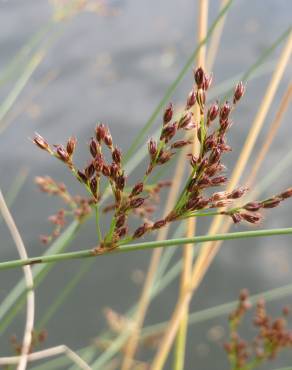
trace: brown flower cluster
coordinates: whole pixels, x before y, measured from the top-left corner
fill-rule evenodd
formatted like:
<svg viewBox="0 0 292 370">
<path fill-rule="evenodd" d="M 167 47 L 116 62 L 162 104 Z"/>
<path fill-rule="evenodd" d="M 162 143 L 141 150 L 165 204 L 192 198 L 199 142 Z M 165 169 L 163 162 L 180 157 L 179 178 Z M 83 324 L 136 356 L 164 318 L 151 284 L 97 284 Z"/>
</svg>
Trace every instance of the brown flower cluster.
<svg viewBox="0 0 292 370">
<path fill-rule="evenodd" d="M 267 314 L 265 303 L 262 299 L 258 300 L 255 311 L 255 315 L 253 319 L 253 324 L 257 331 L 257 333 L 253 340 L 249 342 L 242 339 L 238 332 L 239 326 L 246 313 L 251 307 L 249 300 L 249 294 L 247 290 L 243 290 L 240 295 L 237 308 L 233 311 L 229 317 L 230 337 L 229 341 L 224 346 L 227 353 L 232 370 L 252 370 L 266 362 L 274 359 L 283 349 L 292 349 L 292 331 L 287 328 L 287 323 L 286 318 L 290 311 L 288 307 L 283 308 L 281 316 L 274 319 Z"/>
<path fill-rule="evenodd" d="M 224 153 L 232 151 L 227 141 L 227 134 L 232 124 L 230 115 L 245 92 L 242 82 L 238 83 L 234 91 L 231 103 L 226 101 L 221 104 L 217 102 L 207 105 L 207 93 L 212 81 L 212 76 L 208 76 L 201 67 L 194 71 L 195 84 L 186 99 L 185 108 L 179 112 L 175 112 L 173 104 L 168 105 L 163 114 L 160 134 L 158 139 L 151 138 L 148 143 L 149 161 L 144 177 L 133 186 L 127 184 L 127 178 L 124 170 L 121 150 L 114 144 L 109 128 L 102 123 L 98 124 L 89 144 L 90 159 L 85 167 L 81 169 L 77 167 L 73 160 L 77 139 L 71 136 L 65 146 L 51 145 L 37 133 L 33 140 L 36 145 L 58 159 L 66 165 L 76 179 L 82 183 L 90 195 L 89 200 L 84 201 L 88 210 L 94 208 L 98 211 L 99 204 L 104 194 L 108 194 L 108 188 L 112 191 L 114 201 L 103 210 L 113 212 L 112 219 L 109 229 L 103 236 L 99 226 L 99 246 L 95 249 L 96 253 L 101 253 L 107 248 L 111 249 L 163 227 L 168 223 L 192 217 L 220 215 L 230 216 L 236 224 L 243 220 L 253 224 L 258 223 L 261 218 L 259 211 L 263 209 L 277 207 L 283 200 L 292 196 L 292 188 L 276 196 L 263 201 L 255 202 L 250 202 L 240 207 L 231 207 L 233 203 L 246 194 L 247 189 L 243 187 L 237 188 L 230 192 L 222 191 L 209 192 L 216 187 L 226 185 L 228 179 L 223 173 L 225 169 L 221 159 Z M 199 144 L 198 156 L 189 153 L 185 159 L 189 161 L 191 168 L 191 174 L 187 180 L 172 211 L 163 219 L 151 220 L 160 190 L 170 182 L 148 185 L 149 178 L 156 167 L 164 165 L 179 151 L 193 142 L 196 134 Z M 63 186 L 55 183 L 50 185 L 39 184 L 44 191 L 61 196 L 67 204 L 72 205 L 75 213 L 80 207 Z M 130 215 L 140 215 L 144 222 L 134 232 L 129 232 L 128 219 Z M 64 222 L 64 211 L 51 219 L 59 228 Z M 199 108 L 200 118 L 198 122 L 194 121 L 193 110 L 196 104 Z M 101 190 L 101 177 L 106 178 L 106 187 Z M 106 161 L 105 150 L 110 151 L 111 161 Z M 189 131 L 189 138 L 185 139 L 185 131 Z M 52 179 L 44 178 L 50 183 Z"/>
<path fill-rule="evenodd" d="M 61 208 L 56 214 L 50 216 L 48 219 L 54 227 L 53 232 L 49 235 L 41 235 L 40 239 L 44 244 L 48 244 L 52 239 L 60 235 L 61 230 L 66 224 L 66 217 L 70 216 L 76 219 L 81 223 L 91 212 L 91 205 L 94 200 L 79 196 L 80 195 L 72 197 L 64 183 L 58 183 L 51 178 L 47 176 L 45 177 L 36 177 L 35 182 L 38 186 L 41 191 L 48 194 L 60 197 L 63 201 L 68 207 L 68 209 Z"/>
<path fill-rule="evenodd" d="M 46 330 L 36 331 L 34 330 L 32 333 L 32 339 L 29 351 L 29 353 L 32 353 L 35 349 L 43 344 L 46 340 L 48 335 Z M 10 342 L 13 349 L 16 355 L 20 354 L 22 350 L 22 343 L 18 341 L 17 337 L 13 334 L 10 338 Z"/>
</svg>

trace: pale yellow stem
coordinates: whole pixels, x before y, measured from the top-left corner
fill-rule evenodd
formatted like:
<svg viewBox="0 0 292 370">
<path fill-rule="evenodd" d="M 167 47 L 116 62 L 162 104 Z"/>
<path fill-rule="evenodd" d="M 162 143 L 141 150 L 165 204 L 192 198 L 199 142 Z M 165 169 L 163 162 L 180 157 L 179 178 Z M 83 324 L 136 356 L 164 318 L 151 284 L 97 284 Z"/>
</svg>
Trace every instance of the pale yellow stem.
<svg viewBox="0 0 292 370">
<path fill-rule="evenodd" d="M 174 370 L 184 370 L 185 351 L 188 323 L 188 306 L 186 306 L 182 316 L 176 341 L 173 366 Z M 180 290 L 180 297 L 184 296 L 189 287 L 191 278 L 193 255 L 193 245 L 185 245 L 183 248 L 183 266 L 181 275 Z M 208 22 L 208 0 L 200 0 L 198 4 L 198 34 L 197 39 L 198 45 L 206 37 Z M 205 69 L 206 49 L 206 43 L 199 50 L 197 61 L 197 66 Z M 187 221 L 187 231 L 186 236 L 191 237 L 195 235 L 196 225 L 196 218 L 189 218 Z M 197 156 L 199 152 L 199 143 L 195 134 L 193 141 L 192 153 Z M 196 104 L 194 113 L 195 121 L 200 123 L 200 109 Z"/>
<path fill-rule="evenodd" d="M 225 14 L 219 21 L 213 34 L 210 40 L 206 59 L 206 70 L 210 72 L 211 72 L 213 67 L 218 50 L 220 43 L 221 38 L 227 14 Z M 226 6 L 229 0 L 221 0 L 220 8 L 219 12 Z"/>
<path fill-rule="evenodd" d="M 152 255 L 145 282 L 141 296 L 138 305 L 138 307 L 134 321 L 133 331 L 129 340 L 126 346 L 124 360 L 122 366 L 122 370 L 126 370 L 131 368 L 139 340 L 139 336 L 149 304 L 151 290 L 154 282 L 155 276 L 163 249 L 155 249 Z M 178 160 L 174 175 L 174 180 L 169 192 L 164 213 L 166 216 L 173 208 L 179 191 L 185 168 L 185 156 L 186 152 L 184 149 Z M 168 233 L 169 225 L 166 225 L 164 228 L 160 229 L 156 240 L 162 240 L 166 239 Z"/>
</svg>

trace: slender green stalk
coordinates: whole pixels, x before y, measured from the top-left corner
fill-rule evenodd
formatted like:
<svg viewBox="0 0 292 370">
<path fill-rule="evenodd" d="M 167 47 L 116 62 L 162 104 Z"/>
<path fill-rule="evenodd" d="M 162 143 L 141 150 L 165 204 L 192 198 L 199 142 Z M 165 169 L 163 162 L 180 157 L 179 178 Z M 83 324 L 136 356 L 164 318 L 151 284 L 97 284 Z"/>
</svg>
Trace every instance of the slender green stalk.
<svg viewBox="0 0 292 370">
<path fill-rule="evenodd" d="M 183 238 L 160 241 L 155 241 L 140 243 L 135 243 L 121 246 L 114 249 L 97 254 L 92 249 L 53 255 L 48 255 L 30 258 L 22 260 L 14 260 L 0 263 L 0 270 L 10 269 L 27 265 L 41 264 L 44 263 L 60 262 L 66 260 L 79 259 L 98 256 L 115 253 L 130 252 L 140 250 L 152 249 L 162 247 L 169 247 L 179 245 L 201 243 L 212 241 L 227 240 L 244 239 L 249 238 L 282 235 L 288 235 L 292 234 L 292 228 L 280 228 L 278 229 L 271 229 L 251 231 L 238 232 L 222 234 L 198 236 L 190 238 Z"/>
</svg>

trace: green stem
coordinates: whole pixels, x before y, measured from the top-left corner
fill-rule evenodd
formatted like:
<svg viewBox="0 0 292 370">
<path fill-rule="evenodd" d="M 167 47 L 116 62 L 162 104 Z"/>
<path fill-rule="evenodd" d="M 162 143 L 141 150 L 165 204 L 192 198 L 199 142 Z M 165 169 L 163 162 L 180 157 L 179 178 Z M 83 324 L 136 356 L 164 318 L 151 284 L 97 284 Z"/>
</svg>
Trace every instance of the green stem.
<svg viewBox="0 0 292 370">
<path fill-rule="evenodd" d="M 281 235 L 292 235 L 292 227 L 290 228 L 271 229 L 252 231 L 237 232 L 231 233 L 199 236 L 188 238 L 182 238 L 159 241 L 155 241 L 149 242 L 128 244 L 105 252 L 97 255 L 114 253 L 127 252 L 164 247 L 168 247 L 180 245 L 202 243 L 211 241 L 230 240 L 251 238 Z M 84 250 L 60 254 L 35 257 L 21 260 L 14 260 L 0 263 L 0 270 L 9 269 L 19 267 L 26 265 L 30 265 L 42 263 L 48 263 L 64 261 L 65 260 L 78 259 L 96 256 L 91 248 L 88 250 Z"/>
<path fill-rule="evenodd" d="M 100 211 L 99 210 L 99 206 L 97 203 L 94 208 L 95 208 L 95 211 L 96 225 L 98 237 L 99 242 L 101 243 L 102 239 L 103 241 L 102 234 L 100 226 L 99 215 Z"/>
</svg>

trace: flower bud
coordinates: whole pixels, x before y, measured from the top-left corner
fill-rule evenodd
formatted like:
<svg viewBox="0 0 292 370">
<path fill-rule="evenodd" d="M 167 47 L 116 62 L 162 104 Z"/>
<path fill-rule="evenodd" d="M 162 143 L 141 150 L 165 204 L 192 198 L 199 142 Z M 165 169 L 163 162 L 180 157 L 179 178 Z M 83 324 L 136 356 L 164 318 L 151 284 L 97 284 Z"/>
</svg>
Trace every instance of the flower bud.
<svg viewBox="0 0 292 370">
<path fill-rule="evenodd" d="M 254 202 L 250 202 L 246 204 L 245 204 L 243 208 L 247 210 L 252 212 L 257 211 L 261 208 L 262 208 L 262 205 L 260 203 L 253 201 Z"/>
<path fill-rule="evenodd" d="M 90 163 L 85 169 L 84 171 L 87 178 L 89 179 L 93 176 L 95 172 L 95 168 L 93 164 L 94 163 Z"/>
<path fill-rule="evenodd" d="M 196 95 L 194 89 L 189 93 L 187 100 L 186 109 L 189 109 L 195 104 L 196 100 Z"/>
<path fill-rule="evenodd" d="M 158 229 L 164 227 L 166 224 L 166 220 L 162 219 L 163 220 L 159 220 L 157 221 L 153 224 L 152 229 L 155 229 L 153 230 Z"/>
<path fill-rule="evenodd" d="M 231 108 L 230 104 L 226 101 L 222 107 L 221 107 L 219 115 L 220 117 L 220 121 L 224 122 L 228 119 L 231 109 Z"/>
<path fill-rule="evenodd" d="M 77 171 L 78 177 L 78 179 L 82 182 L 86 184 L 87 184 L 88 180 L 87 175 L 86 177 L 85 173 L 80 170 Z"/>
<path fill-rule="evenodd" d="M 98 145 L 96 141 L 92 138 L 91 139 L 89 146 L 90 152 L 93 158 L 95 158 L 97 155 L 99 151 Z"/>
<path fill-rule="evenodd" d="M 99 143 L 101 143 L 101 140 L 102 142 L 106 134 L 106 127 L 103 123 L 99 124 L 96 128 L 95 133 L 96 131 L 96 138 Z"/>
<path fill-rule="evenodd" d="M 130 208 L 138 208 L 143 205 L 143 204 L 145 200 L 144 198 L 133 198 L 135 199 L 131 199 L 130 204 Z"/>
<path fill-rule="evenodd" d="M 116 228 L 121 228 L 125 223 L 126 219 L 126 215 L 124 214 L 120 215 L 117 219 L 116 224 Z"/>
<path fill-rule="evenodd" d="M 259 213 L 252 213 L 240 212 L 240 216 L 246 221 L 250 223 L 255 224 L 259 223 L 261 221 L 262 217 Z"/>
<path fill-rule="evenodd" d="M 121 162 L 122 155 L 120 150 L 116 147 L 112 152 L 112 158 L 113 160 L 116 164 L 120 164 Z"/>
<path fill-rule="evenodd" d="M 198 87 L 198 88 L 202 88 L 203 84 L 205 80 L 205 74 L 203 69 L 201 68 L 203 67 L 201 67 L 197 68 L 194 72 L 194 78 L 196 83 Z"/>
<path fill-rule="evenodd" d="M 171 145 L 172 150 L 173 149 L 178 149 L 190 144 L 192 144 L 192 141 L 190 140 L 180 140 L 175 142 Z"/>
<path fill-rule="evenodd" d="M 211 185 L 214 186 L 218 186 L 226 184 L 227 180 L 227 177 L 223 176 L 218 176 L 220 177 L 216 177 L 212 179 L 211 180 Z"/>
<path fill-rule="evenodd" d="M 116 231 L 116 235 L 120 238 L 122 238 L 126 235 L 128 231 L 128 227 L 123 227 L 121 228 Z"/>
<path fill-rule="evenodd" d="M 292 188 L 288 188 L 288 189 L 280 194 L 279 195 L 280 198 L 285 199 L 292 197 Z"/>
<path fill-rule="evenodd" d="M 40 135 L 36 133 L 35 132 L 35 137 L 33 139 L 33 143 L 37 145 L 40 148 L 49 152 L 51 152 L 50 146 L 49 145 L 45 139 Z"/>
<path fill-rule="evenodd" d="M 237 199 L 242 197 L 248 190 L 246 187 L 240 187 L 236 189 L 231 192 L 227 197 L 229 199 Z"/>
<path fill-rule="evenodd" d="M 148 144 L 148 148 L 149 154 L 152 160 L 154 160 L 156 156 L 157 152 L 157 145 L 156 141 L 152 138 L 151 138 Z"/>
<path fill-rule="evenodd" d="M 103 164 L 102 168 L 102 172 L 105 177 L 110 177 L 111 173 L 110 167 L 108 165 L 104 164 Z"/>
<path fill-rule="evenodd" d="M 265 208 L 273 208 L 277 207 L 280 203 L 281 202 L 281 198 L 275 197 L 270 199 L 269 199 L 265 201 L 261 202 L 262 207 Z"/>
<path fill-rule="evenodd" d="M 189 113 L 184 114 L 181 119 L 180 119 L 178 124 L 178 128 L 181 129 L 185 128 L 192 120 L 193 114 L 192 112 L 187 112 Z"/>
<path fill-rule="evenodd" d="M 143 191 L 143 188 L 144 186 L 142 182 L 140 182 L 136 184 L 133 188 L 130 195 L 131 197 L 135 196 L 139 194 Z"/>
<path fill-rule="evenodd" d="M 142 236 L 149 230 L 150 226 L 149 224 L 145 223 L 143 225 L 139 227 L 134 231 L 133 238 L 140 238 Z"/>
<path fill-rule="evenodd" d="M 76 137 L 72 137 L 74 136 L 70 137 L 67 143 L 66 149 L 69 156 L 72 156 L 75 150 L 77 141 Z"/>
<path fill-rule="evenodd" d="M 122 176 L 118 176 L 116 180 L 116 184 L 118 189 L 122 191 L 124 189 L 125 183 L 125 176 L 121 175 Z"/>
<path fill-rule="evenodd" d="M 158 157 L 157 163 L 159 164 L 163 164 L 169 161 L 174 153 L 167 151 L 160 151 L 160 153 Z"/>
<path fill-rule="evenodd" d="M 68 163 L 70 161 L 70 157 L 66 150 L 65 149 L 62 145 L 58 145 L 56 148 L 57 155 L 59 159 L 66 163 Z"/>
<path fill-rule="evenodd" d="M 213 104 L 212 104 L 209 109 L 207 115 L 207 123 L 208 121 L 210 122 L 214 121 L 218 115 L 219 111 L 219 106 L 217 102 Z"/>
<path fill-rule="evenodd" d="M 89 184 L 90 188 L 91 191 L 95 198 L 97 197 L 97 181 L 95 177 L 93 178 L 92 178 Z"/>
<path fill-rule="evenodd" d="M 243 84 L 243 82 L 239 82 L 236 87 L 234 92 L 234 96 L 233 101 L 234 104 L 239 101 L 244 94 L 245 90 L 245 88 Z"/>
<path fill-rule="evenodd" d="M 213 80 L 213 74 L 211 73 L 210 75 L 206 75 L 205 73 L 205 76 L 203 86 L 202 85 L 203 90 L 207 91 L 211 85 Z"/>
<path fill-rule="evenodd" d="M 165 125 L 169 122 L 171 121 L 173 114 L 173 107 L 172 103 L 169 103 L 168 107 L 165 110 L 163 117 L 163 125 Z"/>
</svg>

